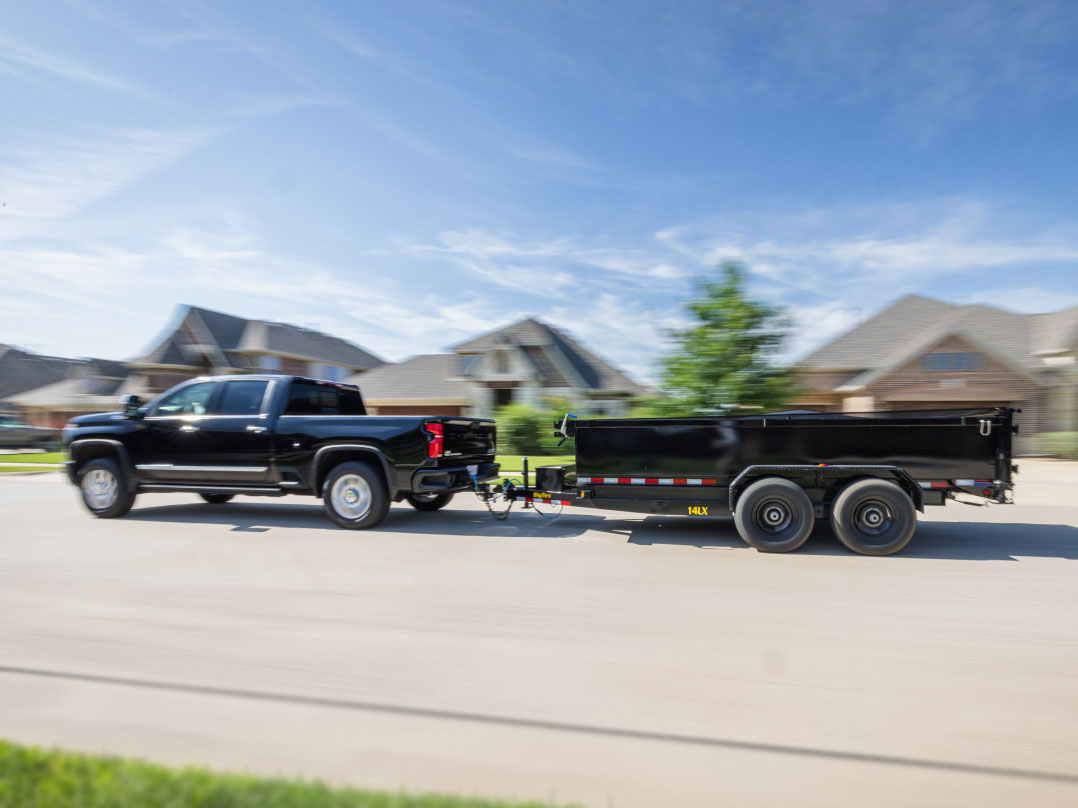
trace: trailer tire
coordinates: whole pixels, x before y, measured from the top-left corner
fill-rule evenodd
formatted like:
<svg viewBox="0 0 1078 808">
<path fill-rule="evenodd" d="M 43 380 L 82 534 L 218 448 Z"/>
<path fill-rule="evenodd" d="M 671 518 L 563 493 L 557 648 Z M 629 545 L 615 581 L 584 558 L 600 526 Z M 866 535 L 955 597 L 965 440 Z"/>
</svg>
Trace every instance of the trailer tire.
<svg viewBox="0 0 1078 808">
<path fill-rule="evenodd" d="M 739 533 L 745 542 L 759 551 L 779 553 L 792 551 L 802 546 L 812 532 L 815 522 L 813 505 L 807 493 L 795 483 L 784 478 L 772 477 L 755 481 L 738 499 L 735 514 L 735 524 Z"/>
<path fill-rule="evenodd" d="M 896 483 L 878 479 L 862 479 L 849 484 L 839 493 L 832 508 L 831 521 L 834 534 L 849 550 L 859 554 L 874 556 L 890 555 L 899 551 L 908 544 L 916 529 L 916 509 L 910 497 Z"/>
<path fill-rule="evenodd" d="M 377 525 L 383 521 L 389 510 L 390 502 L 384 477 L 380 470 L 365 462 L 344 462 L 332 469 L 326 478 L 323 488 L 323 506 L 328 516 L 339 526 L 348 529 L 367 529 Z"/>
<path fill-rule="evenodd" d="M 412 493 L 405 496 L 406 501 L 415 509 L 419 511 L 435 511 L 440 509 L 449 503 L 453 496 L 453 493 Z"/>
</svg>

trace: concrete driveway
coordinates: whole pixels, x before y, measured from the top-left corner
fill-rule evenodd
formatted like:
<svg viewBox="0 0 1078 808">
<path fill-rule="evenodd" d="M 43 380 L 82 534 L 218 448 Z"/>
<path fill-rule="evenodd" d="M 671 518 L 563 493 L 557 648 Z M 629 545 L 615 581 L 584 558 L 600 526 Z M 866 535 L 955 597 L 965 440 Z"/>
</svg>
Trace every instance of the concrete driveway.
<svg viewBox="0 0 1078 808">
<path fill-rule="evenodd" d="M 730 522 L 578 512 L 548 522 L 524 511 L 496 523 L 469 497 L 460 496 L 444 511 L 427 515 L 398 504 L 378 531 L 352 532 L 335 529 L 314 499 L 242 500 L 214 507 L 186 495 L 148 495 L 122 520 L 93 520 L 58 474 L 0 478 L 0 735 L 12 740 L 259 773 L 308 776 L 372 787 L 556 800 L 594 806 L 845 805 L 1076 805 L 1078 801 L 1078 476 L 1075 464 L 1024 461 L 1014 507 L 930 509 L 910 547 L 898 557 L 851 556 L 824 532 L 794 555 L 761 555 L 742 545 Z"/>
</svg>

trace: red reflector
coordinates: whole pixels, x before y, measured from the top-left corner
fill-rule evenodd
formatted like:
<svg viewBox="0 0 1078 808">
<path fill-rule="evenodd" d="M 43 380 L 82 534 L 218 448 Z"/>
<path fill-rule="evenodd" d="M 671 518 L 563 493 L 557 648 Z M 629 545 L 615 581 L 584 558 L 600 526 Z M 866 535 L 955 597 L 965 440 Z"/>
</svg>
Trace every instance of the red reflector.
<svg viewBox="0 0 1078 808">
<path fill-rule="evenodd" d="M 429 436 L 428 451 L 429 458 L 437 458 L 443 456 L 444 446 L 444 425 L 440 423 L 428 423 L 423 427 Z"/>
</svg>

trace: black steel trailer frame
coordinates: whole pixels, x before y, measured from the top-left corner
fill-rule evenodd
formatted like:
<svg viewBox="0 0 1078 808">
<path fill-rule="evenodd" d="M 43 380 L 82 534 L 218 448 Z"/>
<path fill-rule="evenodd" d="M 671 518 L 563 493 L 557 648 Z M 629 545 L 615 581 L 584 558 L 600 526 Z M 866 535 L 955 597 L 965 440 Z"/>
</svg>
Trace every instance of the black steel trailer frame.
<svg viewBox="0 0 1078 808">
<path fill-rule="evenodd" d="M 917 513 L 969 493 L 977 504 L 1013 502 L 1012 436 L 1019 430 L 1013 419 L 1019 408 L 1002 408 L 849 414 L 785 413 L 729 418 L 563 420 L 558 435 L 576 438 L 576 465 L 537 468 L 535 486 L 530 486 L 526 467 L 523 486 L 507 480 L 500 486 L 481 486 L 481 495 L 534 504 L 694 517 L 734 517 L 742 537 L 755 548 L 776 553 L 795 549 L 805 541 L 816 519 L 830 519 L 836 534 L 852 551 L 880 556 L 899 551 L 913 535 Z"/>
</svg>

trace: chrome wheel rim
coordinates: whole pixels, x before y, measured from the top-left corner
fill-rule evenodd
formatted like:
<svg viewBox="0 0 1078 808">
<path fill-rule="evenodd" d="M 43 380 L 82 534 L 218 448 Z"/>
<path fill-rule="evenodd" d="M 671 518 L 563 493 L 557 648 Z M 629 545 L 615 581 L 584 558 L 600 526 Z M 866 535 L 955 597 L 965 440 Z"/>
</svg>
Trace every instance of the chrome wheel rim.
<svg viewBox="0 0 1078 808">
<path fill-rule="evenodd" d="M 83 477 L 81 488 L 87 503 L 93 508 L 99 510 L 107 509 L 116 501 L 119 491 L 119 486 L 117 478 L 111 471 L 101 468 L 94 468 Z"/>
<path fill-rule="evenodd" d="M 335 481 L 331 490 L 331 501 L 335 511 L 345 518 L 354 520 L 364 517 L 371 508 L 372 498 L 372 492 L 369 483 L 361 476 L 354 474 L 344 474 Z"/>
<path fill-rule="evenodd" d="M 415 500 L 423 502 L 431 502 L 435 500 L 440 495 L 432 493 L 413 493 L 412 496 Z"/>
</svg>

